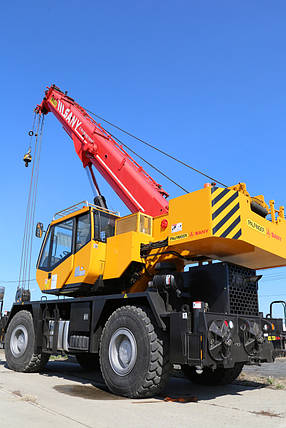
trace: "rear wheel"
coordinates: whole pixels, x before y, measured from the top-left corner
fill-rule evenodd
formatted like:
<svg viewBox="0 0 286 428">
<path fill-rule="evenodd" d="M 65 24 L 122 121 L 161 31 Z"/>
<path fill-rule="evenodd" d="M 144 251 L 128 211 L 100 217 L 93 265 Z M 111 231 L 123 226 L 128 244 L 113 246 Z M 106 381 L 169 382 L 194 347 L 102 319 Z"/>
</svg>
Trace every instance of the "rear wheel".
<svg viewBox="0 0 286 428">
<path fill-rule="evenodd" d="M 242 363 L 236 363 L 233 368 L 223 368 L 219 367 L 213 370 L 207 367 L 202 370 L 204 371 L 200 374 L 197 373 L 195 367 L 191 367 L 186 365 L 183 366 L 182 369 L 186 377 L 193 382 L 197 384 L 204 385 L 224 385 L 229 384 L 237 378 L 241 372 L 244 364 Z"/>
<path fill-rule="evenodd" d="M 42 370 L 49 360 L 49 354 L 39 353 L 34 353 L 35 335 L 32 314 L 28 311 L 22 310 L 13 317 L 8 327 L 5 337 L 5 355 L 7 364 L 10 369 L 21 372 L 36 372 Z"/>
<path fill-rule="evenodd" d="M 170 367 L 166 345 L 161 332 L 152 322 L 146 310 L 139 307 L 131 306 L 126 306 L 117 309 L 110 317 L 105 326 L 102 334 L 100 350 L 100 362 L 102 374 L 107 386 L 113 393 L 131 398 L 149 397 L 159 393 L 165 385 L 169 375 Z"/>
<path fill-rule="evenodd" d="M 84 353 L 78 353 L 80 354 L 76 354 L 76 357 L 77 361 L 84 370 L 89 371 L 93 371 L 98 369 L 99 367 L 99 356 L 98 354 Z"/>
</svg>

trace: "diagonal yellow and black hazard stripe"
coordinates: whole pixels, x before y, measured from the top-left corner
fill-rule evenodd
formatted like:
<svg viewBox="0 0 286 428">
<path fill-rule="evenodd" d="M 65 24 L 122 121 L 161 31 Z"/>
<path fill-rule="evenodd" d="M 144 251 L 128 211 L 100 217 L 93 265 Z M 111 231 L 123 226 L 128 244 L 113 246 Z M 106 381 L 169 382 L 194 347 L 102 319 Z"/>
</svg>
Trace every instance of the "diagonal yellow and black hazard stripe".
<svg viewBox="0 0 286 428">
<path fill-rule="evenodd" d="M 213 225 L 212 232 L 214 236 L 233 239 L 238 239 L 241 235 L 241 219 L 239 213 L 239 207 L 238 192 L 232 190 L 213 187 L 212 190 L 211 201 L 212 199 L 212 219 Z"/>
</svg>

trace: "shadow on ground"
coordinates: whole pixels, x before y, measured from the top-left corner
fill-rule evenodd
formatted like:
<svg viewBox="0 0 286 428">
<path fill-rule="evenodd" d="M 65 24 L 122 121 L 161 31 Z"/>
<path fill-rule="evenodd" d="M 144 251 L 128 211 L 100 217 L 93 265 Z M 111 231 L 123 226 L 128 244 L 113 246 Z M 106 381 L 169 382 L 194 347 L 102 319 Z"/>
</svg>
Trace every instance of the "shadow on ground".
<svg viewBox="0 0 286 428">
<path fill-rule="evenodd" d="M 48 363 L 45 369 L 40 376 L 45 376 L 74 381 L 73 385 L 61 384 L 55 385 L 54 389 L 59 392 L 68 395 L 91 400 L 127 400 L 127 398 L 114 395 L 109 392 L 106 386 L 99 370 L 91 372 L 84 371 L 72 358 L 65 361 L 52 361 Z M 160 395 L 153 398 L 142 400 L 136 400 L 137 403 L 149 401 L 154 403 L 163 400 L 168 396 L 174 399 L 183 398 L 188 399 L 191 397 L 195 399 L 190 401 L 198 401 L 210 400 L 220 396 L 229 395 L 238 395 L 242 392 L 248 390 L 255 390 L 268 386 L 264 383 L 250 381 L 236 381 L 230 385 L 212 387 L 210 386 L 201 386 L 192 383 L 181 375 L 180 372 L 174 372 L 170 378 L 164 390 Z M 5 361 L 1 361 L 0 365 L 7 367 Z"/>
</svg>

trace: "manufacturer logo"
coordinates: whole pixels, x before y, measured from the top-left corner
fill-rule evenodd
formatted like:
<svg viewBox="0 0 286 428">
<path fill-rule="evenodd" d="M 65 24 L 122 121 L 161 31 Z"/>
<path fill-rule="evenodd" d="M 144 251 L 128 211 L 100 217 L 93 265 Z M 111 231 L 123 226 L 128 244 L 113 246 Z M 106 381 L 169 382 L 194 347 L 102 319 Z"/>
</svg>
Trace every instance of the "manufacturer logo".
<svg viewBox="0 0 286 428">
<path fill-rule="evenodd" d="M 208 229 L 204 229 L 202 230 L 194 231 L 190 232 L 190 237 L 198 236 L 200 235 L 207 234 L 209 230 Z"/>
<path fill-rule="evenodd" d="M 275 240 L 282 241 L 282 237 L 278 235 L 273 232 L 269 232 L 271 231 L 267 228 L 267 232 L 266 233 L 267 237 L 275 239 Z"/>
<path fill-rule="evenodd" d="M 61 115 L 74 130 L 78 133 L 78 127 L 83 123 L 71 112 L 70 108 L 65 108 L 64 104 L 60 101 L 58 101 L 57 104 L 57 109 Z"/>
<path fill-rule="evenodd" d="M 171 242 L 184 239 L 188 237 L 188 233 L 183 233 L 185 234 L 181 234 L 173 237 L 169 237 L 169 241 Z"/>
<path fill-rule="evenodd" d="M 250 219 L 247 220 L 247 225 L 254 230 L 255 230 L 263 234 L 266 234 L 266 230 L 265 227 L 260 225 L 254 221 Z"/>
</svg>

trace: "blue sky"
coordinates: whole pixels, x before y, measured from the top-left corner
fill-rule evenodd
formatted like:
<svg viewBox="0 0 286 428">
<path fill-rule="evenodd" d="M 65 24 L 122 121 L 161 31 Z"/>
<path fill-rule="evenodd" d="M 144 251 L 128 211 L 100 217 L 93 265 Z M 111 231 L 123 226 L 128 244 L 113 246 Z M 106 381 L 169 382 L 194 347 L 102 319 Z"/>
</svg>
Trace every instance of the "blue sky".
<svg viewBox="0 0 286 428">
<path fill-rule="evenodd" d="M 285 163 L 286 108 L 285 1 L 246 0 L 236 1 L 149 0 L 93 1 L 49 1 L 44 4 L 34 1 L 25 2 L 17 1 L 2 3 L 0 36 L 1 52 L 1 175 L 2 191 L 0 263 L 1 267 L 0 282 L 18 279 L 21 246 L 30 173 L 24 166 L 22 157 L 29 144 L 28 132 L 31 127 L 34 106 L 41 102 L 46 85 L 54 83 L 84 106 L 200 169 L 230 185 L 245 181 L 251 194 L 265 194 L 266 200 L 274 199 L 278 205 L 286 204 L 284 179 Z M 92 196 L 85 172 L 73 149 L 72 142 L 52 115 L 48 115 L 45 122 L 39 182 L 39 190 L 36 219 L 47 225 L 55 211 Z M 132 140 L 133 148 L 157 165 L 175 180 L 191 191 L 202 187 L 205 179 L 144 148 Z M 265 272 L 260 288 L 262 310 L 266 311 L 268 304 L 273 298 L 286 297 L 286 269 L 278 269 Z M 129 212 L 103 181 L 98 179 L 111 207 L 125 214 Z M 181 194 L 180 190 L 146 167 L 148 171 L 174 197 Z M 6 309 L 12 304 L 17 284 L 6 284 Z M 33 261 L 35 265 L 40 242 L 35 239 Z M 32 297 L 39 298 L 38 286 L 33 282 Z"/>
</svg>

